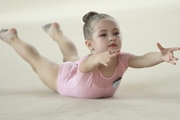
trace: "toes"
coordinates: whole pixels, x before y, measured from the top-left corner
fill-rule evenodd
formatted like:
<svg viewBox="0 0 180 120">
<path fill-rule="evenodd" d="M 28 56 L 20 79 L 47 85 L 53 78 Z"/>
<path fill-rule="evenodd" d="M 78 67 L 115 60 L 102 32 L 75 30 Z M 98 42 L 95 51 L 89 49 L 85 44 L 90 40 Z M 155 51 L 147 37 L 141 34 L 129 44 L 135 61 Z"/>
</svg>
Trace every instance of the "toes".
<svg viewBox="0 0 180 120">
<path fill-rule="evenodd" d="M 59 24 L 56 22 L 52 23 L 52 26 L 54 26 L 54 28 L 59 28 Z"/>
</svg>

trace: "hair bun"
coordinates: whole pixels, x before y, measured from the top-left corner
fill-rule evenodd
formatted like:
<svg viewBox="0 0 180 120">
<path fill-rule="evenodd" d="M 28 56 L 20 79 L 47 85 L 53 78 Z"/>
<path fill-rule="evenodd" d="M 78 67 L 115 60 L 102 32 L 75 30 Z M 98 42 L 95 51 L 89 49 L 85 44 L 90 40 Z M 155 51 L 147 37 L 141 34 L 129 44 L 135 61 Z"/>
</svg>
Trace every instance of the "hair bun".
<svg viewBox="0 0 180 120">
<path fill-rule="evenodd" d="M 89 12 L 83 16 L 83 20 L 85 23 L 89 20 L 91 16 L 98 14 L 97 12 L 91 11 Z"/>
</svg>

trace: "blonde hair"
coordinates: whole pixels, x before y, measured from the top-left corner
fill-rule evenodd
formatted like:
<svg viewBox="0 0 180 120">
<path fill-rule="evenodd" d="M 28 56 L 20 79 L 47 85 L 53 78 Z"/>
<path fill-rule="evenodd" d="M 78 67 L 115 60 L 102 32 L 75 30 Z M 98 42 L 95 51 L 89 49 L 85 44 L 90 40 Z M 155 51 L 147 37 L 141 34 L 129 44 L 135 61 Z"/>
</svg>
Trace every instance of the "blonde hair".
<svg viewBox="0 0 180 120">
<path fill-rule="evenodd" d="M 100 20 L 106 18 L 111 18 L 115 19 L 109 15 L 101 13 L 93 12 L 95 11 L 91 11 L 89 12 L 83 16 L 82 21 L 83 19 L 84 24 L 83 28 L 83 32 L 85 40 L 88 40 L 86 39 L 90 40 L 92 35 L 93 29 L 92 23 Z"/>
</svg>

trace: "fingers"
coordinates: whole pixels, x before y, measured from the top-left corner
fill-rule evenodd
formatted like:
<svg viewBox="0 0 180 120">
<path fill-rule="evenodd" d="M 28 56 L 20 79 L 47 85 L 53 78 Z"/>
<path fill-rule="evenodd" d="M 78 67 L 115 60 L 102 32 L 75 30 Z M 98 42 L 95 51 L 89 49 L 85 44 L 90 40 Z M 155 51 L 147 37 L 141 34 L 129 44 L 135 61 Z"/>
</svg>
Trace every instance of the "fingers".
<svg viewBox="0 0 180 120">
<path fill-rule="evenodd" d="M 111 54 L 118 53 L 121 51 L 118 49 L 116 50 L 109 50 L 110 55 Z"/>
<path fill-rule="evenodd" d="M 171 59 L 174 61 L 178 61 L 178 58 L 174 57 Z"/>
<path fill-rule="evenodd" d="M 103 61 L 105 62 L 102 62 L 103 65 L 107 67 L 108 66 L 109 66 L 113 58 L 117 56 L 119 54 L 120 50 L 119 49 L 117 50 L 109 50 L 104 54 L 106 57 Z"/>
<path fill-rule="evenodd" d="M 119 54 L 120 50 L 121 49 L 113 50 L 109 50 L 111 49 L 107 50 L 110 52 L 108 53 L 114 53 L 118 52 Z"/>
<path fill-rule="evenodd" d="M 119 54 L 120 50 L 121 49 L 116 49 L 118 50 L 110 50 L 114 53 L 117 53 L 118 52 Z"/>
<path fill-rule="evenodd" d="M 171 60 L 168 62 L 174 65 L 176 65 L 176 63 L 172 60 Z"/>
<path fill-rule="evenodd" d="M 179 61 L 177 60 L 179 59 L 173 56 L 169 61 L 166 62 L 173 64 L 171 65 L 176 65 L 175 61 Z"/>
<path fill-rule="evenodd" d="M 112 54 L 114 52 L 112 50 L 108 50 L 109 54 Z"/>
<path fill-rule="evenodd" d="M 180 47 L 174 47 L 169 49 L 171 50 L 169 51 L 176 51 L 180 50 Z"/>
<path fill-rule="evenodd" d="M 161 52 L 163 49 L 164 49 L 159 42 L 158 44 L 157 42 L 157 46 Z"/>
<path fill-rule="evenodd" d="M 110 61 L 111 59 L 114 55 L 113 51 L 111 50 L 109 50 L 109 57 Z"/>
<path fill-rule="evenodd" d="M 176 51 L 180 50 L 180 47 L 172 47 L 174 48 L 169 48 L 170 51 Z M 157 46 L 161 52 L 164 48 L 165 49 L 166 48 L 162 47 L 160 43 L 157 43 Z"/>
<path fill-rule="evenodd" d="M 119 49 L 117 50 L 109 50 L 109 55 L 111 55 L 111 57 L 114 57 L 118 55 L 120 51 Z"/>
</svg>

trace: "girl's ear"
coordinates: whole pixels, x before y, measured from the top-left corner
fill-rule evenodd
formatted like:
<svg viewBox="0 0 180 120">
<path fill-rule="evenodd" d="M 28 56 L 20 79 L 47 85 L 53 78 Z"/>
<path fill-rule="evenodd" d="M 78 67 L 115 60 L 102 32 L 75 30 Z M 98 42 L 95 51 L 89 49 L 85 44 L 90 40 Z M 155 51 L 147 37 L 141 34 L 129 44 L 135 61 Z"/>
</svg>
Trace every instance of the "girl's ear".
<svg viewBox="0 0 180 120">
<path fill-rule="evenodd" d="M 91 40 L 85 40 L 85 43 L 89 50 L 92 50 L 92 45 Z"/>
</svg>

